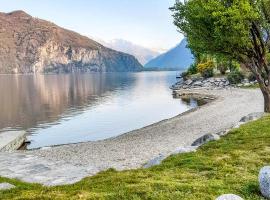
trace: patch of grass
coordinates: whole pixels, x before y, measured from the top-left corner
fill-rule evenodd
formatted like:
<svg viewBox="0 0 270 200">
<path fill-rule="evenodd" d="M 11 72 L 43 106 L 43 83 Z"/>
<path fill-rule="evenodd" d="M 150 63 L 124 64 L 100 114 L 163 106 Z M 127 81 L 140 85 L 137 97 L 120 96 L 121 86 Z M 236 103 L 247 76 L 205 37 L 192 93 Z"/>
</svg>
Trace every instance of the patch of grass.
<svg viewBox="0 0 270 200">
<path fill-rule="evenodd" d="M 154 199 L 161 200 L 165 199 L 198 200 L 212 200 L 222 194 L 231 193 L 238 194 L 246 200 L 262 200 L 258 187 L 258 173 L 260 168 L 270 163 L 270 116 L 267 116 L 257 121 L 252 122 L 232 131 L 226 136 L 219 141 L 211 142 L 203 146 L 196 152 L 172 156 L 165 160 L 161 165 L 146 169 L 131 170 L 119 172 L 112 169 L 101 173 L 95 176 L 86 178 L 78 183 L 66 186 L 50 187 L 43 187 L 37 184 L 29 184 L 14 180 L 4 178 L 0 178 L 0 182 L 10 182 L 18 187 L 9 191 L 0 192 L 0 199 L 77 199 L 110 199 L 114 200 L 125 199 L 129 200 L 150 199 Z"/>
<path fill-rule="evenodd" d="M 260 89 L 259 84 L 253 84 L 255 85 L 246 86 L 242 86 L 239 88 L 248 89 L 259 89 L 259 87 Z"/>
</svg>

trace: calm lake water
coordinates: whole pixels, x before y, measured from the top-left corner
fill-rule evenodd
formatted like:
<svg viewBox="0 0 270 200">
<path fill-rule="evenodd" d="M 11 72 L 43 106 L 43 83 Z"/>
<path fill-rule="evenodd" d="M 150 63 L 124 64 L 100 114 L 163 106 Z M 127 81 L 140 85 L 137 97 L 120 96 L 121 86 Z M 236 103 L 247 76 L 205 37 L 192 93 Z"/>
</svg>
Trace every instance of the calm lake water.
<svg viewBox="0 0 270 200">
<path fill-rule="evenodd" d="M 132 130 L 140 128 L 165 119 L 173 117 L 196 106 L 196 102 L 186 103 L 179 99 L 174 99 L 169 88 L 176 80 L 176 72 L 144 72 L 140 73 L 117 73 L 95 74 L 76 74 L 54 75 L 0 75 L 0 131 L 21 130 L 26 130 L 28 133 L 28 140 L 32 142 L 28 147 L 29 149 L 53 145 L 100 140 L 116 136 Z"/>
</svg>

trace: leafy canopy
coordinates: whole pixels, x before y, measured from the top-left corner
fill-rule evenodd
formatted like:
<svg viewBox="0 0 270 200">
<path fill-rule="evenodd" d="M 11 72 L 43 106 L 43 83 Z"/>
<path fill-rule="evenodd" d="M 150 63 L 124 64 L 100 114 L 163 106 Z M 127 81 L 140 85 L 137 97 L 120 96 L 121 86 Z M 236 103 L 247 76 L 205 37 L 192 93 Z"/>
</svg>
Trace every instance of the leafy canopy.
<svg viewBox="0 0 270 200">
<path fill-rule="evenodd" d="M 177 3 L 173 9 L 174 11 L 175 24 L 179 29 L 183 33 L 187 36 L 190 48 L 197 53 L 218 54 L 222 54 L 240 60 L 246 59 L 252 52 L 253 45 L 250 36 L 250 29 L 252 25 L 252 22 L 259 22 L 261 19 L 257 3 L 250 3 L 250 1 L 242 0 L 234 0 L 230 1 L 224 0 L 191 0 L 184 3 Z"/>
</svg>

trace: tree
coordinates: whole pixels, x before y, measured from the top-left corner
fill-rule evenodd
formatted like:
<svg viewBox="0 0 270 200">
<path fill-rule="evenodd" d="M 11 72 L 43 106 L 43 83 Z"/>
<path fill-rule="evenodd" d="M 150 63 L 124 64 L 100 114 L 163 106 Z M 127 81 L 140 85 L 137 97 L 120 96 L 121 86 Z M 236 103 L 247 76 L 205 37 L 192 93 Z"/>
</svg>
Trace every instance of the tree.
<svg viewBox="0 0 270 200">
<path fill-rule="evenodd" d="M 190 0 L 183 3 L 179 2 L 172 8 L 175 24 L 182 33 L 187 37 L 189 46 L 196 54 L 206 54 L 224 56 L 231 60 L 235 60 L 244 65 L 255 75 L 264 97 L 265 107 L 265 112 L 270 112 L 270 67 L 268 63 L 270 58 L 269 54 L 270 48 L 270 0 Z"/>
</svg>

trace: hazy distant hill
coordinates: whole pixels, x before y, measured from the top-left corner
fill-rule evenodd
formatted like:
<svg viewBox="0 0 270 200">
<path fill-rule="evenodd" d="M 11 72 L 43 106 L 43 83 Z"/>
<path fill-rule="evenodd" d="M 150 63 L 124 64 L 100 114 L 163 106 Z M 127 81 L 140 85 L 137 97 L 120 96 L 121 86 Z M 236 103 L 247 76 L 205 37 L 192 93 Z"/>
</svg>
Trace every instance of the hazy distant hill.
<svg viewBox="0 0 270 200">
<path fill-rule="evenodd" d="M 167 52 L 153 59 L 146 64 L 145 63 L 145 68 L 151 68 L 170 69 L 177 69 L 181 70 L 185 69 L 190 66 L 193 62 L 193 56 L 190 50 L 191 49 L 186 48 L 187 44 L 187 40 L 185 39 L 183 39 L 180 44 L 175 47 Z"/>
<path fill-rule="evenodd" d="M 159 55 L 159 53 L 141 46 L 134 44 L 131 42 L 121 39 L 113 39 L 115 40 L 107 41 L 100 41 L 104 46 L 126 53 L 133 55 L 138 59 L 140 63 L 144 65 L 146 63 L 155 57 Z"/>
<path fill-rule="evenodd" d="M 92 40 L 75 32 L 67 30 L 47 21 L 32 17 L 23 11 L 15 11 L 10 13 L 0 13 L 0 73 L 24 73 L 47 72 L 72 72 L 76 71 L 85 72 L 89 71 L 108 72 L 115 72 L 138 71 L 143 70 L 142 66 L 135 57 L 130 55 L 107 48 Z"/>
</svg>

